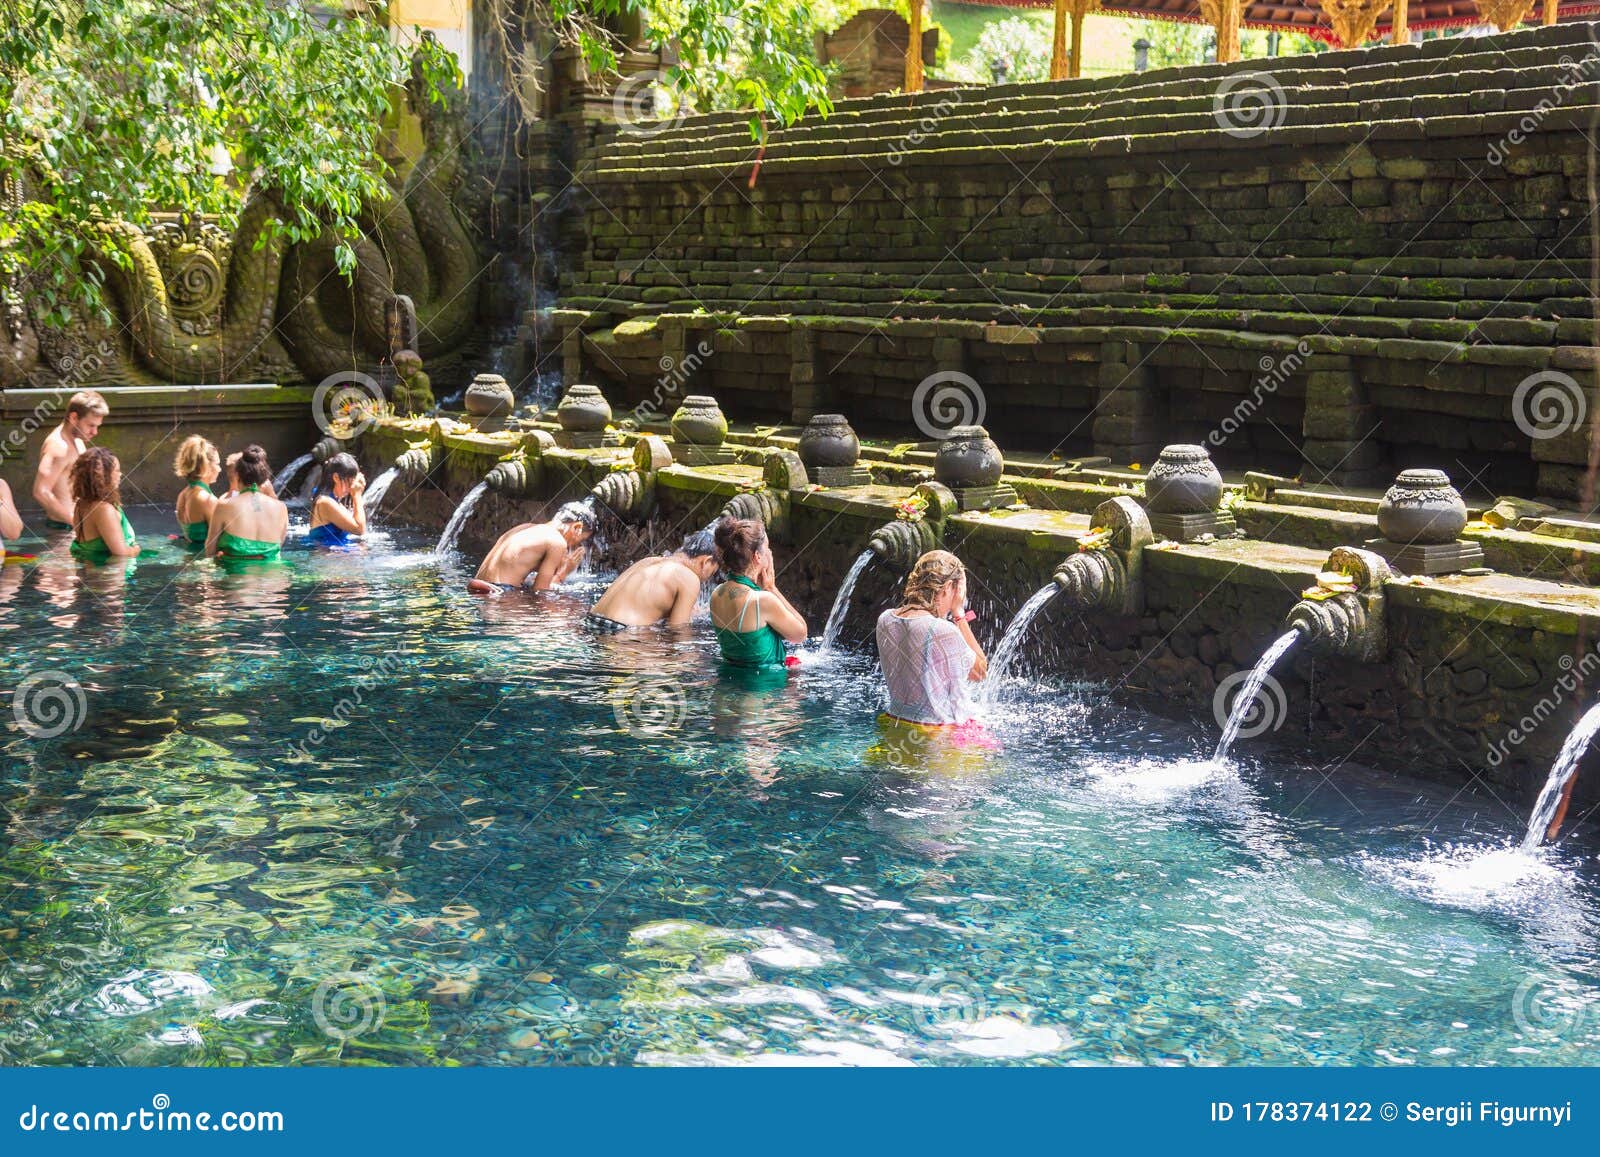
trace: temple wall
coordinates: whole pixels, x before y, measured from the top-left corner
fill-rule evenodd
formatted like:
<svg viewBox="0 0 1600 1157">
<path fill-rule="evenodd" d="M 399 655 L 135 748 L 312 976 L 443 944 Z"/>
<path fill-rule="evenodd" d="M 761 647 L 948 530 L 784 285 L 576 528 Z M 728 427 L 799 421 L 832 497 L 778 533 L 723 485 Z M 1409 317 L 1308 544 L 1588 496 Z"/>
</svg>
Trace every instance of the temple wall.
<svg viewBox="0 0 1600 1157">
<path fill-rule="evenodd" d="M 738 117 L 695 117 L 662 129 L 594 130 L 572 164 L 584 191 L 556 314 L 567 381 L 595 381 L 630 404 L 714 392 L 736 421 L 803 420 L 816 411 L 842 409 L 862 432 L 916 438 L 916 388 L 934 372 L 966 374 L 982 393 L 985 424 L 1005 446 L 1146 461 L 1166 442 L 1205 442 L 1223 467 L 1297 471 L 1351 485 L 1376 485 L 1408 465 L 1445 465 L 1498 491 L 1572 500 L 1580 491 L 1589 427 L 1533 438 L 1514 409 L 1518 386 L 1536 374 L 1560 374 L 1574 394 L 1593 387 L 1587 134 L 1594 117 L 1590 25 L 1566 25 L 1499 36 L 1026 86 L 1004 86 L 841 102 L 833 117 L 774 132 L 761 152 Z M 1267 94 L 1269 129 L 1245 125 L 1227 94 L 1254 86 Z"/>
</svg>

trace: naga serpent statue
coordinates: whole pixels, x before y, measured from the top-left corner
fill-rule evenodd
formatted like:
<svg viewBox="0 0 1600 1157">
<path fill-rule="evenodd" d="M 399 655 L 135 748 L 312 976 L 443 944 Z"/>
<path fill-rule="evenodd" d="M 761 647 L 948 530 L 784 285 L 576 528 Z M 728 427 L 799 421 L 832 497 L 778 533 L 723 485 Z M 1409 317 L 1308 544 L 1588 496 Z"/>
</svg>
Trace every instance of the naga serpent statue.
<svg viewBox="0 0 1600 1157">
<path fill-rule="evenodd" d="M 351 281 L 334 268 L 335 236 L 292 245 L 264 234 L 282 207 L 269 187 L 250 191 L 231 239 L 214 226 L 187 217 L 146 230 L 120 223 L 106 226 L 107 242 L 127 255 L 127 265 L 102 260 L 115 315 L 109 327 L 86 319 L 61 330 L 35 323 L 22 293 L 0 296 L 0 387 L 103 384 L 143 379 L 195 384 L 247 379 L 317 381 L 341 370 L 370 369 L 389 354 L 383 307 L 395 294 L 407 294 L 416 308 L 419 353 L 429 359 L 452 350 L 468 334 L 476 317 L 482 257 L 474 235 L 455 206 L 465 143 L 463 104 L 458 91 L 443 106 L 418 98 L 425 150 L 386 201 L 366 205 L 358 218 L 362 235 L 351 240 L 358 261 Z"/>
</svg>

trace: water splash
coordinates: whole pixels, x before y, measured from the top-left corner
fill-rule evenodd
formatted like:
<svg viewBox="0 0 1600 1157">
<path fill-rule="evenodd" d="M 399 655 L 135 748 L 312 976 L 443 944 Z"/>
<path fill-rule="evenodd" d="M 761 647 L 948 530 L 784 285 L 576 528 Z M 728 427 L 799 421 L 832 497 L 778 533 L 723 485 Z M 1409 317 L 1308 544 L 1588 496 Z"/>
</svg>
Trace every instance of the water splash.
<svg viewBox="0 0 1600 1157">
<path fill-rule="evenodd" d="M 457 540 L 468 519 L 489 488 L 488 481 L 481 481 L 469 491 L 453 514 L 435 548 L 434 557 L 441 560 L 447 557 L 454 548 Z"/>
<path fill-rule="evenodd" d="M 1061 589 L 1053 582 L 1034 593 L 1023 605 L 1008 625 L 990 662 L 984 698 L 992 698 L 999 684 L 1007 674 L 1017 655 L 1024 637 L 1033 620 Z"/>
<path fill-rule="evenodd" d="M 391 467 L 378 476 L 367 488 L 364 499 L 366 509 L 369 514 L 375 512 L 378 506 L 397 477 L 399 472 L 397 468 Z"/>
<path fill-rule="evenodd" d="M 1551 823 L 1555 816 L 1568 784 L 1576 772 L 1578 763 L 1590 743 L 1600 731 L 1600 703 L 1589 709 L 1581 718 L 1565 740 L 1532 812 L 1529 825 L 1521 846 L 1524 851 L 1533 851 L 1543 843 Z"/>
<path fill-rule="evenodd" d="M 1257 663 L 1241 686 L 1234 699 L 1226 725 L 1213 757 L 1218 762 L 1225 759 L 1231 746 L 1246 723 L 1263 710 L 1276 710 L 1270 702 L 1264 707 L 1258 703 L 1258 698 L 1272 668 L 1282 656 L 1288 652 L 1301 637 L 1301 631 L 1297 628 L 1288 631 L 1275 640 Z"/>
<path fill-rule="evenodd" d="M 824 652 L 833 650 L 848 614 L 851 596 L 862 574 L 877 556 L 873 551 L 865 550 L 857 557 L 837 593 L 835 601 L 830 610 L 819 649 Z"/>
<path fill-rule="evenodd" d="M 296 458 L 285 466 L 273 480 L 273 491 L 281 496 L 285 493 L 286 489 L 306 466 L 312 462 L 314 456 L 309 452 Z"/>
</svg>

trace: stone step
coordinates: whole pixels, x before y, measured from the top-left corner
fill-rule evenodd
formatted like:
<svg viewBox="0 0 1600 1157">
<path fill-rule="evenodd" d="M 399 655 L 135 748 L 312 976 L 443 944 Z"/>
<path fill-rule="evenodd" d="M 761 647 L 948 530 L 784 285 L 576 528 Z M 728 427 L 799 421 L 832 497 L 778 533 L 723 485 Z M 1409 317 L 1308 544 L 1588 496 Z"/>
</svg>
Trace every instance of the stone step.
<svg viewBox="0 0 1600 1157">
<path fill-rule="evenodd" d="M 1189 91 L 1180 94 L 1124 95 L 1092 107 L 1063 107 L 1056 98 L 1036 96 L 1001 102 L 990 100 L 951 105 L 937 117 L 900 109 L 876 109 L 869 113 L 812 118 L 770 133 L 766 155 L 781 155 L 783 150 L 875 141 L 899 141 L 914 133 L 922 140 L 970 131 L 1049 131 L 1065 125 L 1081 137 L 1142 133 L 1159 126 L 1159 118 L 1218 119 L 1215 91 Z M 1533 67 L 1455 73 L 1408 81 L 1387 80 L 1359 85 L 1297 85 L 1273 73 L 1282 95 L 1281 124 L 1349 123 L 1538 108 L 1571 72 L 1571 67 L 1546 59 Z M 607 145 L 606 153 L 620 162 L 666 161 L 688 155 L 708 162 L 755 152 L 757 146 L 746 129 L 694 135 L 671 132 L 655 137 L 622 135 Z"/>
<path fill-rule="evenodd" d="M 1590 26 L 1576 23 L 1479 38 L 1452 38 L 1419 44 L 1342 51 L 1264 61 L 1252 60 L 1226 65 L 1203 65 L 1102 78 L 931 91 L 899 98 L 895 106 L 917 120 L 951 100 L 997 105 L 1010 101 L 1050 101 L 1081 107 L 1140 93 L 1182 92 L 1186 85 L 1211 92 L 1230 75 L 1266 71 L 1280 84 L 1317 85 L 1345 88 L 1400 79 L 1427 82 L 1431 78 L 1458 72 L 1510 68 L 1559 57 L 1561 47 L 1590 45 Z M 748 134 L 748 117 L 737 112 L 694 115 L 648 139 L 706 139 L 722 132 Z M 837 101 L 833 115 L 840 119 L 884 115 L 883 97 Z"/>
</svg>

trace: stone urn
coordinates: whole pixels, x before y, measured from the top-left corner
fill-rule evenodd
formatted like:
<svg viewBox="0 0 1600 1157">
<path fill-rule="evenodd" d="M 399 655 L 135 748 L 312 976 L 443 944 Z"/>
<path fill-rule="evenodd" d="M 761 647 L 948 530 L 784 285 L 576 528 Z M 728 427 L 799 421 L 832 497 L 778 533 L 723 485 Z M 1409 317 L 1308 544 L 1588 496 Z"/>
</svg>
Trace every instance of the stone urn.
<svg viewBox="0 0 1600 1157">
<path fill-rule="evenodd" d="M 464 405 L 467 412 L 475 417 L 488 418 L 504 418 L 511 414 L 515 406 L 515 397 L 505 378 L 499 374 L 486 373 L 476 375 L 464 394 Z"/>
<path fill-rule="evenodd" d="M 1423 546 L 1453 543 L 1466 526 L 1468 518 L 1467 508 L 1460 493 L 1452 486 L 1446 472 L 1434 469 L 1410 469 L 1400 473 L 1381 501 L 1377 513 L 1378 527 L 1384 539 L 1390 542 Z"/>
<path fill-rule="evenodd" d="M 935 477 L 937 481 L 953 489 L 996 486 L 1002 476 L 1004 463 L 1000 449 L 982 426 L 956 426 L 939 445 L 935 459 Z"/>
<path fill-rule="evenodd" d="M 556 417 L 561 428 L 569 433 L 588 434 L 603 433 L 612 420 L 612 409 L 599 388 L 593 385 L 577 384 L 569 388 L 557 408 Z"/>
<path fill-rule="evenodd" d="M 1164 447 L 1146 476 L 1145 491 L 1149 511 L 1158 514 L 1201 514 L 1218 510 L 1223 493 L 1223 479 L 1204 447 L 1192 444 L 1175 444 Z"/>
<path fill-rule="evenodd" d="M 807 468 L 847 468 L 855 465 L 859 458 L 860 448 L 859 440 L 843 414 L 818 414 L 811 418 L 800 435 L 797 452 Z"/>
<path fill-rule="evenodd" d="M 675 441 L 691 445 L 712 447 L 719 446 L 724 442 L 729 428 L 727 420 L 715 398 L 707 395 L 688 395 L 671 418 L 671 431 Z"/>
</svg>

